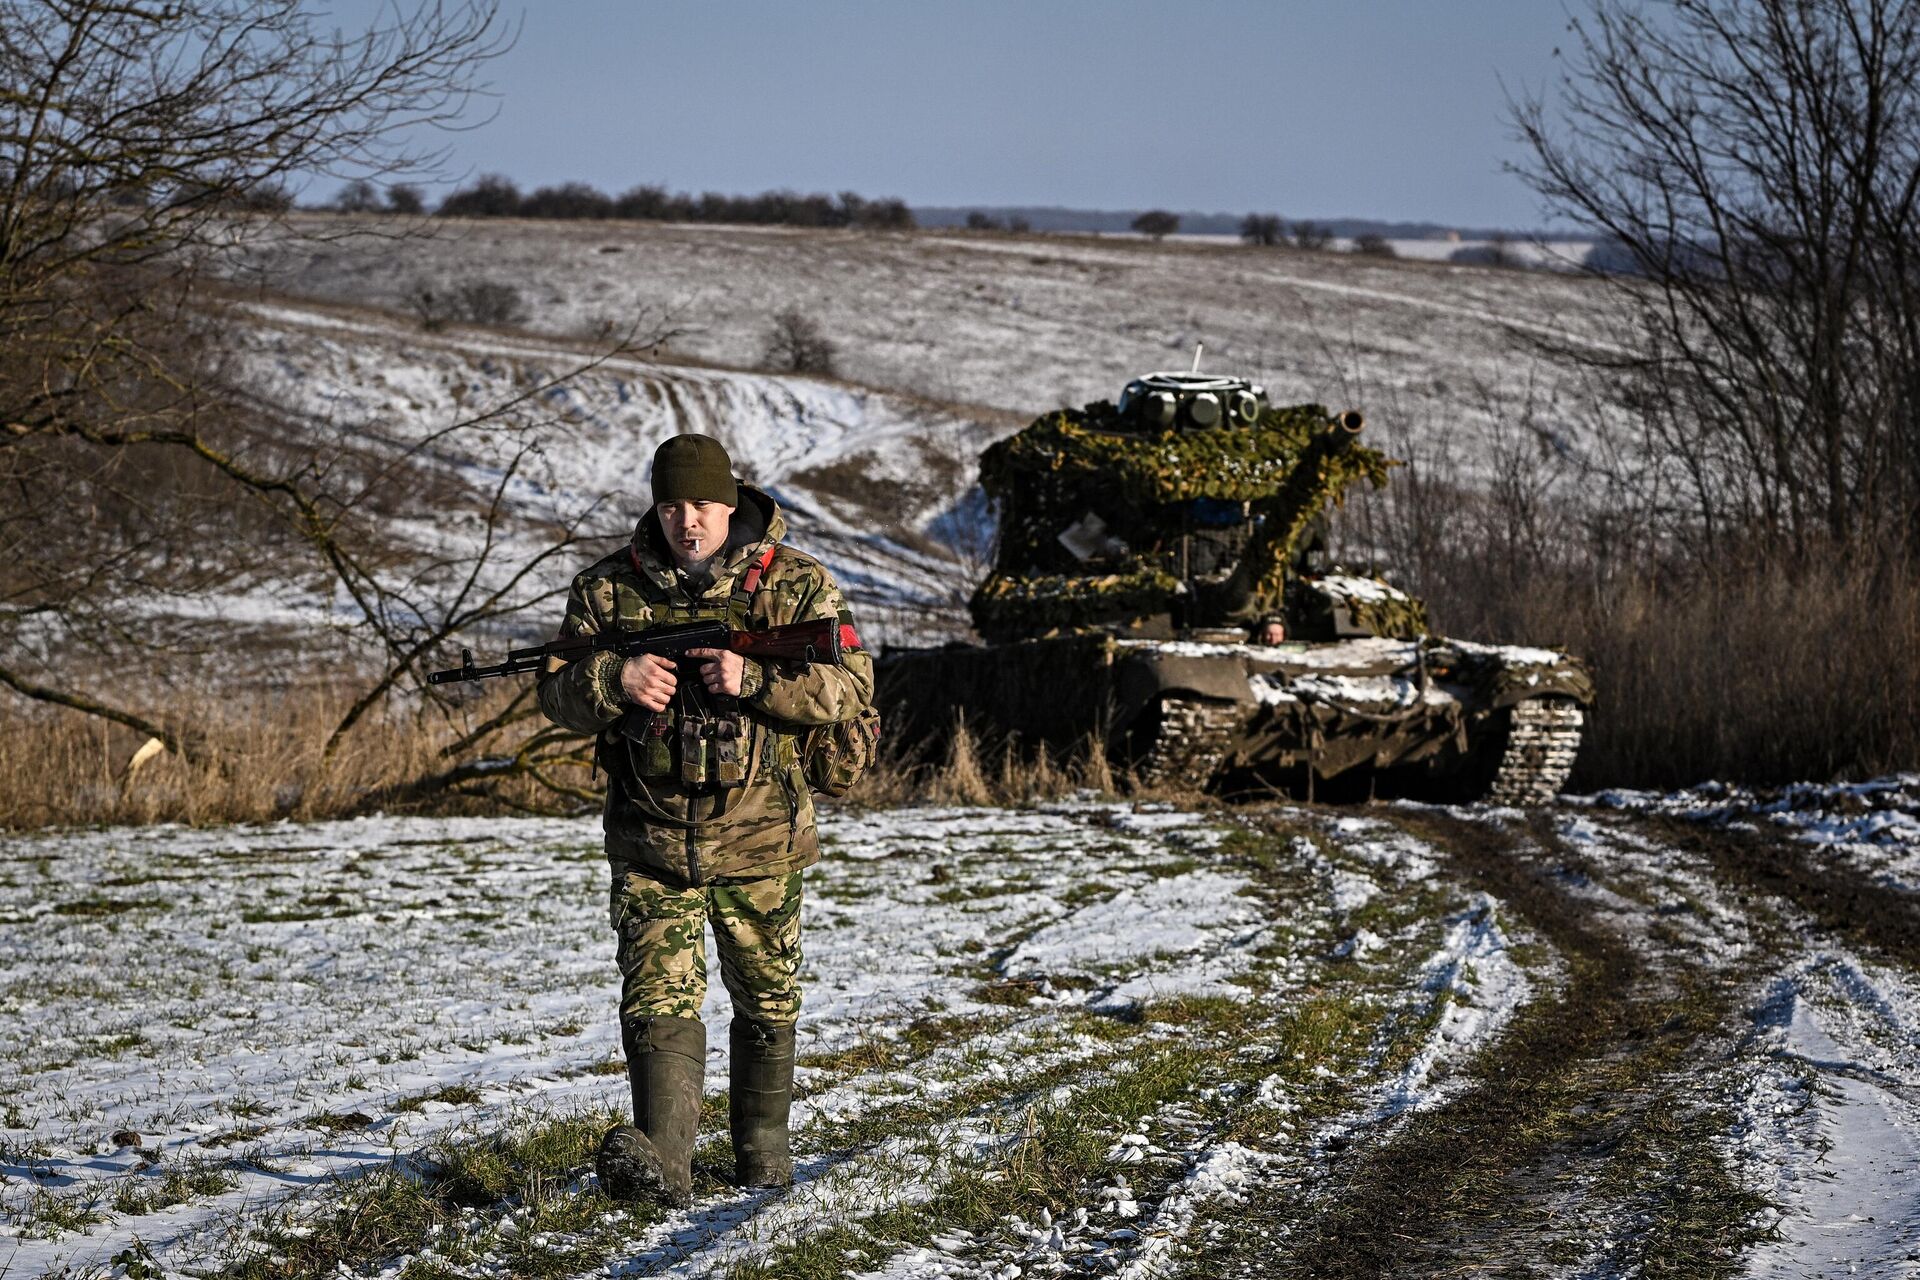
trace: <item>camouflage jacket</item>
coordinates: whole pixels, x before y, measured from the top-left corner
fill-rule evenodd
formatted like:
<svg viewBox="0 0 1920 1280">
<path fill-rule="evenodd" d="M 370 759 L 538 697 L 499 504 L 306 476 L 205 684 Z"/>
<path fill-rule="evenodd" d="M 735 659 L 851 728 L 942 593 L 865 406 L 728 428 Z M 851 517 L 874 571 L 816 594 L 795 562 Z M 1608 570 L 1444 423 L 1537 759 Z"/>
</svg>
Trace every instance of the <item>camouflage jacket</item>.
<svg viewBox="0 0 1920 1280">
<path fill-rule="evenodd" d="M 699 885 L 717 877 L 748 878 L 781 875 L 818 861 L 814 806 L 799 764 L 798 740 L 807 727 L 849 719 L 870 701 L 873 689 L 872 659 L 856 642 L 847 649 L 843 667 L 745 659 L 740 704 L 745 783 L 712 791 L 681 782 L 674 725 L 682 700 L 661 714 L 628 703 L 620 687 L 620 656 L 603 652 L 566 665 L 556 661 L 539 678 L 539 703 L 546 716 L 560 726 L 597 736 L 597 758 L 608 775 L 605 826 L 608 858 L 677 885 Z M 851 614 L 824 564 L 783 544 L 785 521 L 770 496 L 743 484 L 726 547 L 716 561 L 711 584 L 702 591 L 673 565 L 655 514 L 647 512 L 629 545 L 595 563 L 574 579 L 560 635 L 566 637 L 612 629 L 637 630 L 676 621 L 723 618 L 754 628 L 832 617 L 851 627 Z M 750 602 L 733 599 L 750 567 L 774 545 L 776 552 Z M 683 661 L 675 672 L 683 685 L 695 678 L 696 664 Z"/>
</svg>

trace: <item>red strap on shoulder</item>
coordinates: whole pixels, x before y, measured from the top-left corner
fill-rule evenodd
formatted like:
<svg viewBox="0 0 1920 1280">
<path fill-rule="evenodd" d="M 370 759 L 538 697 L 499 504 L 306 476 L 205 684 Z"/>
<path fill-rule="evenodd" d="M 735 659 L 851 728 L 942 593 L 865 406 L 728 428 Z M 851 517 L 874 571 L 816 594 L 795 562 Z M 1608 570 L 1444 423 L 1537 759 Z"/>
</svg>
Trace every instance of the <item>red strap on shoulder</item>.
<svg viewBox="0 0 1920 1280">
<path fill-rule="evenodd" d="M 769 546 L 766 550 L 746 572 L 741 583 L 741 591 L 749 596 L 756 592 L 762 578 L 774 558 L 777 548 L 777 544 Z"/>
<path fill-rule="evenodd" d="M 749 569 L 744 576 L 741 586 L 743 592 L 750 595 L 757 590 L 760 580 L 773 560 L 778 544 L 769 547 Z M 630 562 L 636 573 L 645 576 L 645 571 L 635 548 L 631 544 L 627 547 Z"/>
</svg>

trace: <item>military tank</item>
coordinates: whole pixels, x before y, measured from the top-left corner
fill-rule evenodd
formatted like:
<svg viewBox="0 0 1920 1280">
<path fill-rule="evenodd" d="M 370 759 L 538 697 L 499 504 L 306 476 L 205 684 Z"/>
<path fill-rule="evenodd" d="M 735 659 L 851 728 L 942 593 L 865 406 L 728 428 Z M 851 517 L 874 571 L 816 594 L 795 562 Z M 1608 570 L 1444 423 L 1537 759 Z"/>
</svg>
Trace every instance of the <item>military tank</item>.
<svg viewBox="0 0 1920 1280">
<path fill-rule="evenodd" d="M 982 643 L 887 653 L 878 666 L 878 698 L 892 737 L 935 739 L 964 717 L 978 730 L 1065 755 L 1094 734 L 1147 785 L 1261 793 L 1282 790 L 1309 798 L 1392 794 L 1530 805 L 1551 799 L 1571 770 L 1594 683 L 1579 660 L 1556 650 L 1473 643 L 1430 635 L 1424 604 L 1372 572 L 1346 570 L 1327 557 L 1328 516 L 1355 484 L 1386 485 L 1393 462 L 1362 441 L 1363 417 L 1310 405 L 1274 407 L 1258 384 L 1195 372 L 1150 374 L 1128 382 L 1118 400 L 1045 414 L 981 455 L 980 481 L 1000 516 L 994 564 L 969 603 Z"/>
</svg>

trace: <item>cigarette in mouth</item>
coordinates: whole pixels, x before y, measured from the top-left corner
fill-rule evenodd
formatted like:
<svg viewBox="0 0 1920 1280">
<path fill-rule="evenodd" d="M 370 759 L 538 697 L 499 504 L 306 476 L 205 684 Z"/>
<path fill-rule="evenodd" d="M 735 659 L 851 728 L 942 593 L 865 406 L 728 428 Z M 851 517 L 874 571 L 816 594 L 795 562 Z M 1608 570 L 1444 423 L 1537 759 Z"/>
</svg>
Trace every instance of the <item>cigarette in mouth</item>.
<svg viewBox="0 0 1920 1280">
<path fill-rule="evenodd" d="M 688 539 L 693 551 L 697 553 L 701 550 L 702 540 L 698 538 Z"/>
</svg>

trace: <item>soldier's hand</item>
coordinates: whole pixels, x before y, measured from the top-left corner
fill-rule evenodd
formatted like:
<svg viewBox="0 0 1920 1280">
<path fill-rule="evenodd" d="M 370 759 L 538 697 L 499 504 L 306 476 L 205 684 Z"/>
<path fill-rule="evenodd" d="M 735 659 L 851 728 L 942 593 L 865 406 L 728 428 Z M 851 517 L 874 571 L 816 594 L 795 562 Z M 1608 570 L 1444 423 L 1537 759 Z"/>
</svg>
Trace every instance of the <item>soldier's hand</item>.
<svg viewBox="0 0 1920 1280">
<path fill-rule="evenodd" d="M 741 690 L 744 661 L 741 655 L 730 650 L 713 648 L 694 648 L 686 651 L 686 657 L 702 659 L 701 678 L 707 690 L 715 694 L 738 697 Z"/>
<path fill-rule="evenodd" d="M 621 670 L 621 688 L 628 699 L 636 704 L 657 712 L 667 709 L 677 687 L 677 678 L 674 672 L 675 665 L 671 660 L 652 654 L 640 654 L 626 659 Z"/>
</svg>

